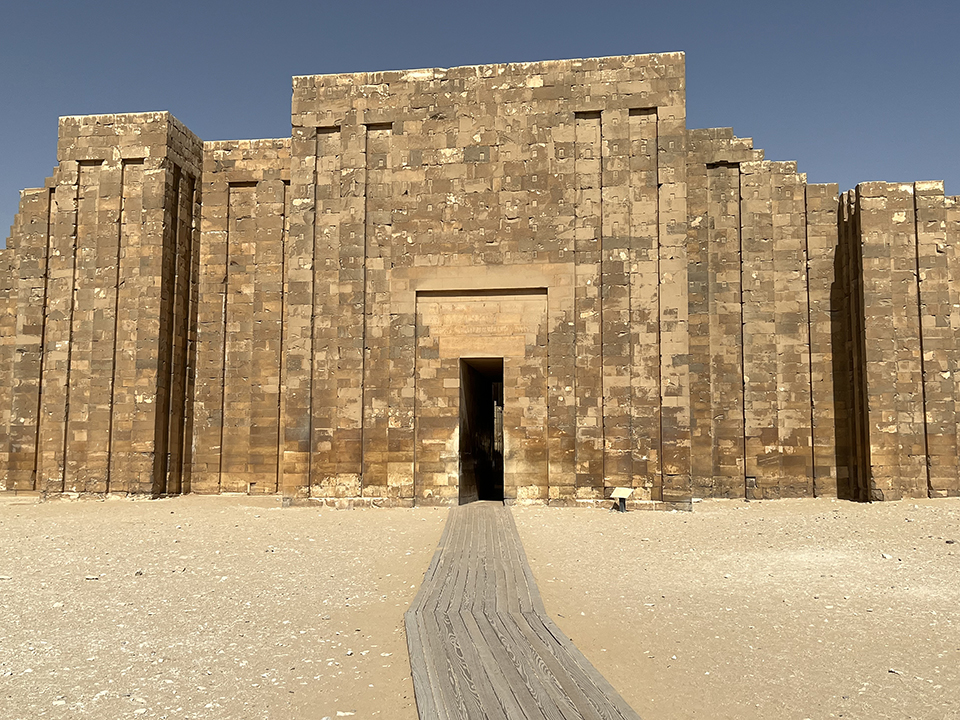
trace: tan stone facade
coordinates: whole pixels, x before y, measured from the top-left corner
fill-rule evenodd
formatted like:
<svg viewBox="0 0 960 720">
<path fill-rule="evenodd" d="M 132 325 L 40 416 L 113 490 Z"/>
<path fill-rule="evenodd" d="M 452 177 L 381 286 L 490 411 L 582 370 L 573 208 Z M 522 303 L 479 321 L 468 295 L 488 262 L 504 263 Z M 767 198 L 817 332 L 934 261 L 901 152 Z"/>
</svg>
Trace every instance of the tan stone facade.
<svg viewBox="0 0 960 720">
<path fill-rule="evenodd" d="M 42 189 L 26 191 L 0 264 L 0 489 L 19 492 L 265 493 L 343 503 L 434 504 L 501 496 L 508 502 L 600 502 L 617 486 L 633 487 L 635 506 L 682 506 L 699 497 L 773 498 L 821 495 L 873 499 L 960 494 L 957 454 L 960 205 L 936 183 L 867 183 L 841 196 L 837 185 L 808 185 L 794 163 L 771 162 L 728 129 L 687 130 L 682 54 L 294 78 L 291 138 L 203 143 L 167 113 L 62 118 L 56 171 Z"/>
</svg>

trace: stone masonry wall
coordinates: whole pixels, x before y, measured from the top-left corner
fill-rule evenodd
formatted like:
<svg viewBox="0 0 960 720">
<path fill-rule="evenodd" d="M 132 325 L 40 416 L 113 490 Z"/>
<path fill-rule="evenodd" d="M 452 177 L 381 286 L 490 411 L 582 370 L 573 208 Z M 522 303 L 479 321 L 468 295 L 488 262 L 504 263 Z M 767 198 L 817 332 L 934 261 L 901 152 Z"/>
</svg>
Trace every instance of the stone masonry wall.
<svg viewBox="0 0 960 720">
<path fill-rule="evenodd" d="M 417 456 L 428 451 L 418 426 L 417 401 L 422 395 L 413 328 L 420 292 L 464 293 L 472 289 L 546 290 L 546 383 L 517 401 L 545 406 L 545 475 L 506 483 L 508 499 L 548 499 L 558 503 L 600 499 L 616 485 L 637 486 L 641 499 L 689 499 L 689 418 L 687 368 L 683 56 L 667 55 L 403 72 L 294 78 L 294 129 L 289 267 L 298 259 L 296 295 L 287 294 L 288 339 L 298 347 L 286 355 L 291 371 L 284 376 L 303 393 L 285 405 L 284 475 L 287 487 L 307 488 L 312 496 L 372 496 L 407 502 L 449 497 L 448 478 L 457 474 L 456 457 L 448 457 L 443 471 L 418 474 Z M 503 357 L 493 335 L 487 352 Z M 310 445 L 302 444 L 309 425 Z"/>
<path fill-rule="evenodd" d="M 166 112 L 62 118 L 57 167 L 42 188 L 24 191 L 6 248 L 0 252 L 0 491 L 56 493 L 271 493 L 335 504 L 449 504 L 477 496 L 461 484 L 462 361 L 503 369 L 503 491 L 506 502 L 598 503 L 616 487 L 632 487 L 634 507 L 683 507 L 696 497 L 772 498 L 823 495 L 863 500 L 960 494 L 957 439 L 960 405 L 960 204 L 937 183 L 866 183 L 841 196 L 837 185 L 810 185 L 792 162 L 772 162 L 729 129 L 687 130 L 683 55 L 666 54 L 294 78 L 291 138 L 203 143 Z"/>
<path fill-rule="evenodd" d="M 836 184 L 808 184 L 805 189 L 807 265 L 807 290 L 809 313 L 809 338 L 811 399 L 812 403 L 813 491 L 816 496 L 837 496 L 840 479 L 850 478 L 846 460 L 840 457 L 840 443 L 837 436 L 849 421 L 838 401 L 838 380 L 835 376 L 838 358 L 833 343 L 833 330 L 837 314 L 833 304 L 837 282 L 835 277 L 836 255 L 838 244 L 838 224 L 837 220 L 839 189 Z"/>
<path fill-rule="evenodd" d="M 743 261 L 741 255 L 741 164 L 762 159 L 762 152 L 753 149 L 751 141 L 734 137 L 731 129 L 691 130 L 688 160 L 688 242 L 690 310 L 691 398 L 693 437 L 692 464 L 694 481 L 693 494 L 698 497 L 743 497 L 745 492 L 743 331 L 744 315 L 742 285 Z"/>
<path fill-rule="evenodd" d="M 547 371 L 548 331 L 547 292 L 516 294 L 505 291 L 501 293 L 447 293 L 423 294 L 417 299 L 416 412 L 417 417 L 415 471 L 417 486 L 414 493 L 418 503 L 456 502 L 459 496 L 459 359 L 493 357 L 492 345 L 497 357 L 503 357 L 504 427 L 504 483 L 515 500 L 548 500 L 549 478 L 547 442 Z"/>
<path fill-rule="evenodd" d="M 187 262 L 192 240 L 192 216 L 198 203 L 194 187 L 200 175 L 199 141 L 167 113 L 61 118 L 57 169 L 45 188 L 24 193 L 10 251 L 17 257 L 6 279 L 16 305 L 15 353 L 3 366 L 13 377 L 4 425 L 4 473 L 8 489 L 54 492 L 179 492 L 179 468 L 167 476 L 171 440 L 182 443 L 185 412 L 169 398 L 182 387 L 187 352 L 178 330 L 187 322 L 176 298 L 193 284 Z"/>
<path fill-rule="evenodd" d="M 830 335 L 830 290 L 833 277 L 832 252 L 836 244 L 836 189 L 829 186 L 808 186 L 793 164 L 765 162 L 749 140 L 734 137 L 731 129 L 691 130 L 688 173 L 689 205 L 688 244 L 691 328 L 691 390 L 693 419 L 693 471 L 695 496 L 764 498 L 836 493 L 836 458 L 833 435 Z M 833 210 L 833 224 L 821 214 Z"/>
<path fill-rule="evenodd" d="M 197 353 L 193 419 L 191 491 L 204 493 L 229 492 L 276 493 L 279 486 L 279 452 L 281 393 L 281 358 L 285 277 L 284 254 L 290 210 L 290 143 L 289 139 L 205 143 L 203 165 L 203 204 L 200 238 L 197 315 Z"/>
<path fill-rule="evenodd" d="M 960 303 L 956 287 L 960 278 L 955 246 L 959 239 L 956 225 L 949 222 L 956 199 L 944 197 L 942 183 L 863 183 L 846 196 L 840 236 L 848 248 L 849 274 L 858 279 L 852 297 L 853 310 L 849 314 L 854 393 L 850 401 L 854 418 L 851 444 L 856 477 L 855 498 L 876 500 L 959 494 L 957 453 L 958 389 L 956 373 L 960 370 L 956 310 Z"/>
</svg>

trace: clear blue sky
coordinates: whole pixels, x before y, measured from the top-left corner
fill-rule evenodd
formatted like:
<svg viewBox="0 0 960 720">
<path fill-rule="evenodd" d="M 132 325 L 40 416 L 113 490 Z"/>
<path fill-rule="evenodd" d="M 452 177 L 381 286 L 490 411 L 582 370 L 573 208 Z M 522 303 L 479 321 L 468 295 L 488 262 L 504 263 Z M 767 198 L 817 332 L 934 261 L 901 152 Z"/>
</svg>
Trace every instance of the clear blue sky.
<svg viewBox="0 0 960 720">
<path fill-rule="evenodd" d="M 865 180 L 945 180 L 948 194 L 960 194 L 960 2 L 949 0 L 903 2 L 838 0 L 693 2 L 581 0 L 448 2 L 393 0 L 287 2 L 283 1 L 185 2 L 0 0 L 0 240 L 13 220 L 20 188 L 40 186 L 54 165 L 57 119 L 59 115 L 169 110 L 204 140 L 289 136 L 291 75 L 428 67 L 672 51 L 686 52 L 688 127 L 733 126 L 738 136 L 751 137 L 770 159 L 796 160 L 812 182 L 839 182 L 843 190 Z"/>
</svg>

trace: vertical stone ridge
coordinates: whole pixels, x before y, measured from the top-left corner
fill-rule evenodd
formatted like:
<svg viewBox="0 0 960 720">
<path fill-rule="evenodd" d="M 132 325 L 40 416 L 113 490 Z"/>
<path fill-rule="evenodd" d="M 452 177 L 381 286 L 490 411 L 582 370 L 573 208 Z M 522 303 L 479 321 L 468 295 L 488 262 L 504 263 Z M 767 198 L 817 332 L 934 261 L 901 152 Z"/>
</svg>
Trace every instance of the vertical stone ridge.
<svg viewBox="0 0 960 720">
<path fill-rule="evenodd" d="M 635 108 L 628 111 L 630 134 L 630 227 L 632 268 L 630 283 L 631 301 L 632 356 L 631 398 L 632 414 L 631 443 L 633 453 L 631 485 L 638 489 L 643 500 L 652 500 L 661 487 L 661 358 L 660 341 L 659 198 L 657 108 Z"/>
<path fill-rule="evenodd" d="M 812 444 L 809 337 L 809 323 L 806 296 L 807 272 L 806 243 L 805 179 L 796 173 L 796 163 L 761 162 L 743 163 L 743 242 L 742 253 L 744 293 L 744 382 L 746 467 L 747 496 L 757 498 L 789 497 L 812 493 Z"/>
<path fill-rule="evenodd" d="M 719 214 L 719 203 L 711 203 L 717 164 L 708 162 L 703 146 L 703 138 L 691 134 L 690 149 L 702 162 L 688 163 L 687 174 L 687 278 L 689 325 L 689 368 L 691 431 L 691 482 L 693 496 L 710 495 L 714 481 L 713 460 L 715 441 L 713 437 L 714 415 L 712 405 L 712 372 L 713 362 L 711 329 L 713 290 L 710 280 L 713 269 L 711 262 L 712 237 L 711 226 L 717 223 L 713 216 Z"/>
<path fill-rule="evenodd" d="M 144 203 L 145 158 L 124 160 L 120 225 L 117 233 L 120 246 L 118 270 L 115 355 L 110 426 L 110 454 L 108 472 L 111 492 L 131 490 L 131 473 L 137 468 L 136 433 L 139 429 L 137 407 L 144 400 L 146 388 L 141 383 L 137 370 L 141 321 L 146 321 L 143 294 L 142 256 L 149 252 L 145 244 L 144 227 L 146 221 Z"/>
<path fill-rule="evenodd" d="M 69 337 L 70 349 L 65 420 L 65 437 L 63 455 L 65 489 L 72 492 L 103 492 L 96 475 L 97 469 L 95 457 L 91 457 L 91 447 L 95 447 L 99 440 L 95 405 L 100 389 L 95 379 L 94 362 L 95 346 L 94 323 L 102 289 L 98 282 L 100 234 L 108 225 L 102 216 L 107 199 L 100 194 L 100 177 L 106 173 L 103 161 L 86 160 L 79 163 L 77 223 L 74 250 L 74 296 Z"/>
<path fill-rule="evenodd" d="M 872 489 L 872 473 L 870 465 L 870 428 L 867 412 L 867 381 L 865 369 L 866 339 L 864 305 L 863 262 L 864 246 L 860 239 L 860 201 L 857 191 L 851 190 L 843 194 L 840 204 L 839 239 L 835 274 L 837 279 L 832 304 L 838 318 L 832 329 L 835 387 L 835 409 L 840 417 L 837 426 L 838 454 L 847 470 L 846 474 L 838 474 L 838 497 L 863 501 L 876 499 Z"/>
<path fill-rule="evenodd" d="M 687 154 L 688 276 L 690 307 L 691 474 L 693 497 L 743 497 L 746 491 L 745 450 L 745 354 L 744 335 L 746 299 L 750 297 L 750 289 L 742 281 L 743 262 L 752 263 L 743 246 L 743 205 L 744 164 L 761 162 L 763 153 L 753 148 L 751 139 L 735 137 L 730 127 L 689 131 Z M 767 280 L 773 268 L 769 262 L 762 272 Z"/>
<path fill-rule="evenodd" d="M 276 457 L 276 468 L 274 493 L 282 493 L 283 433 L 283 401 L 285 382 L 285 378 L 283 374 L 283 353 L 285 345 L 285 326 L 283 321 L 285 314 L 285 295 L 284 290 L 287 280 L 287 263 L 286 248 L 289 236 L 291 195 L 290 190 L 290 181 L 289 177 L 283 181 L 283 216 L 280 259 L 281 264 L 280 283 L 280 312 L 277 371 L 278 375 L 277 410 Z"/>
<path fill-rule="evenodd" d="M 151 490 L 154 495 L 165 494 L 170 454 L 170 413 L 172 405 L 174 340 L 177 328 L 175 315 L 175 291 L 177 268 L 177 241 L 180 235 L 181 166 L 170 158 L 162 166 L 164 195 L 163 212 L 164 218 L 161 242 L 159 275 L 160 280 L 159 315 L 158 330 L 159 336 L 156 361 L 156 397 L 154 405 L 154 453 L 152 467 Z"/>
<path fill-rule="evenodd" d="M 807 298 L 806 214 L 805 199 L 806 178 L 796 172 L 796 163 L 775 163 L 778 176 L 773 203 L 775 298 L 776 305 L 775 332 L 777 339 L 777 391 L 779 447 L 782 475 L 779 485 L 779 497 L 797 497 L 813 495 L 813 457 L 809 339 L 809 320 Z"/>
<path fill-rule="evenodd" d="M 849 475 L 846 462 L 838 458 L 839 448 L 837 438 L 840 409 L 837 400 L 837 379 L 834 375 L 835 354 L 837 350 L 832 340 L 833 326 L 838 320 L 834 315 L 833 295 L 839 279 L 835 270 L 838 248 L 838 215 L 839 189 L 836 184 L 807 184 L 806 190 L 807 284 L 809 315 L 813 449 L 814 466 L 813 470 L 814 492 L 817 497 L 837 496 L 840 474 Z"/>
<path fill-rule="evenodd" d="M 319 241 L 319 226 L 322 215 L 317 206 L 320 191 L 318 187 L 319 140 L 317 127 L 294 125 L 291 146 L 290 192 L 291 202 L 288 237 L 284 249 L 285 278 L 284 283 L 283 325 L 285 332 L 280 371 L 285 383 L 284 391 L 281 395 L 281 460 L 280 481 L 282 494 L 287 497 L 304 497 L 310 493 L 312 468 L 311 458 L 314 453 L 313 391 L 312 382 L 316 352 L 314 341 L 315 283 L 317 270 L 316 245 Z"/>
<path fill-rule="evenodd" d="M 661 443 L 662 483 L 661 500 L 672 502 L 688 502 L 691 497 L 691 413 L 690 408 L 688 266 L 686 251 L 687 233 L 685 87 L 683 58 L 676 63 L 659 69 L 659 78 L 669 90 L 662 104 L 658 104 L 658 209 L 659 233 L 661 385 Z"/>
<path fill-rule="evenodd" d="M 41 396 L 40 419 L 40 452 L 37 487 L 44 492 L 60 492 L 64 491 L 63 454 L 66 436 L 65 425 L 66 396 L 69 379 L 70 328 L 72 324 L 74 244 L 73 239 L 76 219 L 78 163 L 62 160 L 60 164 L 60 180 L 55 189 L 55 217 L 48 265 L 49 281 L 46 330 L 43 349 L 44 361 L 41 382 L 44 391 Z"/>
<path fill-rule="evenodd" d="M 281 471 L 282 422 L 281 381 L 283 367 L 283 318 L 287 308 L 283 295 L 287 264 L 286 249 L 290 144 L 287 140 L 259 140 L 217 144 L 212 153 L 226 198 L 225 216 L 226 244 L 222 253 L 225 280 L 224 314 L 219 316 L 223 335 L 215 337 L 222 347 L 222 441 L 220 486 L 226 491 L 259 494 L 276 492 Z"/>
<path fill-rule="evenodd" d="M 19 212 L 11 229 L 10 239 L 14 243 L 0 250 L 0 443 L 0 490 L 16 490 L 15 486 L 9 475 L 10 437 L 11 437 L 13 368 L 15 350 L 17 314 L 16 274 L 17 246 L 21 233 L 21 220 Z"/>
<path fill-rule="evenodd" d="M 948 264 L 947 283 L 947 296 L 950 306 L 949 337 L 953 337 L 953 344 L 948 347 L 954 360 L 947 371 L 952 375 L 953 387 L 954 424 L 952 430 L 958 446 L 960 446 L 960 196 L 945 196 L 944 201 L 945 249 Z M 935 495 L 960 496 L 960 476 L 951 486 L 942 488 L 934 486 Z M 949 435 L 949 427 L 945 432 Z"/>
<path fill-rule="evenodd" d="M 366 172 L 364 200 L 364 225 L 365 261 L 363 270 L 364 310 L 361 387 L 361 403 L 363 415 L 361 426 L 361 494 L 366 497 L 399 497 L 399 489 L 389 482 L 390 447 L 389 434 L 390 407 L 401 400 L 395 391 L 395 370 L 391 349 L 396 347 L 391 336 L 391 316 L 388 289 L 388 277 L 393 256 L 391 202 L 394 197 L 391 180 L 391 171 L 397 159 L 393 141 L 394 129 L 392 123 L 367 123 L 364 152 Z"/>
<path fill-rule="evenodd" d="M 182 451 L 183 455 L 181 464 L 182 474 L 180 492 L 185 494 L 193 491 L 193 478 L 195 443 L 194 433 L 196 413 L 196 381 L 198 373 L 199 350 L 198 343 L 200 300 L 199 288 L 202 270 L 200 265 L 202 229 L 202 176 L 203 160 L 200 161 L 201 173 L 193 179 L 193 190 L 191 199 L 192 209 L 190 264 L 190 279 L 188 293 L 188 323 L 186 341 L 186 367 Z"/>
<path fill-rule="evenodd" d="M 927 481 L 929 497 L 939 497 L 958 492 L 958 472 L 956 371 L 958 367 L 958 336 L 954 329 L 958 310 L 951 297 L 952 266 L 956 263 L 955 255 L 951 256 L 951 245 L 948 228 L 948 199 L 944 196 L 942 183 L 914 182 L 915 223 L 917 247 L 917 272 L 919 299 L 921 353 Z"/>
<path fill-rule="evenodd" d="M 708 217 L 708 262 L 709 326 L 706 335 L 709 340 L 710 425 L 711 449 L 708 472 L 711 479 L 712 493 L 727 497 L 739 497 L 744 491 L 743 430 L 743 328 L 740 268 L 741 263 L 740 242 L 741 221 L 740 172 L 739 163 L 708 165 L 707 173 L 708 193 L 708 213 L 714 209 L 714 217 Z"/>
<path fill-rule="evenodd" d="M 575 257 L 576 269 L 576 321 L 577 369 L 575 390 L 577 399 L 576 463 L 577 485 L 577 499 L 591 499 L 602 496 L 603 479 L 602 354 L 601 333 L 600 260 L 602 204 L 602 121 L 600 112 L 588 111 L 576 114 L 576 176 L 578 185 Z"/>
<path fill-rule="evenodd" d="M 168 449 L 165 454 L 169 461 L 162 478 L 162 492 L 170 494 L 182 493 L 184 477 L 188 472 L 189 455 L 185 450 L 187 443 L 186 415 L 188 402 L 190 362 L 190 336 L 193 330 L 195 309 L 192 303 L 191 288 L 195 280 L 194 254 L 195 234 L 195 205 L 196 179 L 190 172 L 180 171 L 176 175 L 177 189 L 175 195 L 177 204 L 176 223 L 171 237 L 173 270 L 170 285 L 169 311 L 171 315 L 170 372 L 169 386 L 170 402 L 166 420 L 167 426 Z"/>
<path fill-rule="evenodd" d="M 252 346 L 252 322 L 245 306 L 246 288 L 252 288 L 250 260 L 246 249 L 255 243 L 255 183 L 250 181 L 235 181 L 228 184 L 228 218 L 225 257 L 226 272 L 225 277 L 223 327 L 223 364 L 221 404 L 221 429 L 219 487 L 224 492 L 247 492 L 245 465 L 249 459 L 250 387 L 254 379 L 249 375 Z"/>
<path fill-rule="evenodd" d="M 344 192 L 357 192 L 356 173 L 349 169 L 350 160 L 346 159 L 348 127 L 339 125 L 327 125 L 314 130 L 315 145 L 313 151 L 314 183 L 311 189 L 315 218 L 312 222 L 310 255 L 313 259 L 311 354 L 306 360 L 310 373 L 310 453 L 306 458 L 309 474 L 307 486 L 312 497 L 335 497 L 341 463 L 344 459 L 339 453 L 344 436 L 340 429 L 341 412 L 339 403 L 341 379 L 345 376 L 341 368 L 341 333 L 346 332 L 340 287 L 343 236 L 350 233 L 350 223 L 344 221 L 350 214 Z M 358 222 L 355 205 L 353 222 Z M 352 232 L 356 241 L 356 224 Z"/>
<path fill-rule="evenodd" d="M 633 485 L 632 382 L 633 335 L 631 329 L 632 300 L 631 285 L 632 251 L 630 213 L 631 178 L 630 161 L 631 147 L 629 109 L 606 111 L 602 117 L 602 172 L 601 255 L 601 310 L 603 457 L 604 497 L 613 487 Z"/>
<path fill-rule="evenodd" d="M 362 378 L 363 366 L 365 287 L 364 288 L 366 227 L 365 209 L 367 189 L 366 139 L 367 129 L 358 111 L 354 110 L 348 115 L 340 133 L 342 147 L 339 189 L 341 208 L 338 243 L 335 255 L 338 269 L 336 317 L 338 328 L 334 349 L 336 368 L 336 403 L 334 407 L 333 438 L 334 473 L 326 475 L 321 481 L 322 495 L 358 497 L 361 493 Z"/>
<path fill-rule="evenodd" d="M 925 342 L 929 343 L 935 337 L 924 337 L 933 335 L 934 328 L 924 328 L 925 302 L 922 292 L 924 280 L 929 277 L 931 281 L 929 285 L 934 292 L 928 295 L 933 295 L 936 291 L 931 269 L 925 261 L 921 271 L 921 238 L 920 203 L 917 197 L 918 184 L 914 183 L 913 190 L 913 230 L 915 274 L 917 286 L 917 320 L 919 351 L 920 381 L 920 401 L 922 412 L 922 444 L 926 490 L 928 496 L 932 495 L 930 441 L 930 428 L 933 412 L 927 400 L 933 401 L 934 389 L 928 372 Z M 933 305 L 933 318 L 935 327 L 937 307 Z M 928 382 L 932 387 L 929 399 L 927 390 Z M 927 300 L 935 300 L 935 297 L 928 297 Z M 934 360 L 932 352 L 930 362 Z"/>
<path fill-rule="evenodd" d="M 40 397 L 46 316 L 49 248 L 55 178 L 50 178 L 43 188 L 23 191 L 14 233 L 6 245 L 16 257 L 14 272 L 16 300 L 15 325 L 7 339 L 14 347 L 9 388 L 9 416 L 4 419 L 6 459 L 5 477 L 8 490 L 33 491 L 37 489 L 36 482 Z"/>
<path fill-rule="evenodd" d="M 201 493 L 215 493 L 219 491 L 223 420 L 222 409 L 224 345 L 225 337 L 224 315 L 228 273 L 227 249 L 230 223 L 229 183 L 226 176 L 215 171 L 224 166 L 229 150 L 213 143 L 204 143 L 202 204 L 199 241 L 198 284 L 196 311 L 196 384 L 193 396 L 193 407 L 191 491 Z"/>
<path fill-rule="evenodd" d="M 740 167 L 743 173 L 741 210 L 742 236 L 743 338 L 744 355 L 745 475 L 748 498 L 762 498 L 763 487 L 774 487 L 780 478 L 780 456 L 776 449 L 779 443 L 777 416 L 776 387 L 777 376 L 774 325 L 775 294 L 773 268 L 773 231 L 769 180 L 761 163 L 746 163 Z"/>
<path fill-rule="evenodd" d="M 220 334 L 221 348 L 219 356 L 220 370 L 218 377 L 219 383 L 219 406 L 217 431 L 219 436 L 217 446 L 217 492 L 222 492 L 223 486 L 225 443 L 227 430 L 226 403 L 229 332 L 229 308 L 231 253 L 231 237 L 233 228 L 235 224 L 234 203 L 233 199 L 234 191 L 232 185 L 227 186 L 227 220 L 224 238 L 224 269 L 222 298 L 222 308 L 220 318 L 222 328 Z"/>
<path fill-rule="evenodd" d="M 116 234 L 116 246 L 115 275 L 113 279 L 113 340 L 111 350 L 109 388 L 110 401 L 106 443 L 107 449 L 107 455 L 105 465 L 105 492 L 111 492 L 111 479 L 114 425 L 116 416 L 115 410 L 116 400 L 117 366 L 117 358 L 119 347 L 120 298 L 121 274 L 121 263 L 123 252 L 123 228 L 127 219 L 125 214 L 129 211 L 125 204 L 127 185 L 130 178 L 127 169 L 128 161 L 121 161 L 119 170 L 120 178 L 119 208 L 115 230 Z"/>
<path fill-rule="evenodd" d="M 927 495 L 926 460 L 924 449 L 922 387 L 918 285 L 916 277 L 916 236 L 914 190 L 913 184 L 863 183 L 856 190 L 859 241 L 862 245 L 862 312 L 864 332 L 864 351 L 862 363 L 866 396 L 861 406 L 866 421 L 864 439 L 870 438 L 861 455 L 861 470 L 867 478 L 866 499 L 877 500 Z"/>
</svg>

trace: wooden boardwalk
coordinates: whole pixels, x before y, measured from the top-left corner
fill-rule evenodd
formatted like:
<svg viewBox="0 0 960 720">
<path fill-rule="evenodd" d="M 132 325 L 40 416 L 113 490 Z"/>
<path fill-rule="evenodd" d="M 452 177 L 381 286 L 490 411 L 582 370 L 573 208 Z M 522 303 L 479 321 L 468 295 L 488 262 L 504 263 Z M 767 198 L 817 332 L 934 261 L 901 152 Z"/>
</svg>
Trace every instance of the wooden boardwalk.
<svg viewBox="0 0 960 720">
<path fill-rule="evenodd" d="M 638 716 L 547 616 L 527 561 L 510 510 L 499 503 L 477 502 L 452 509 L 436 552 L 416 598 L 404 617 L 418 712 L 421 720 L 490 719 L 515 720 L 529 719 L 640 720 Z"/>
</svg>

